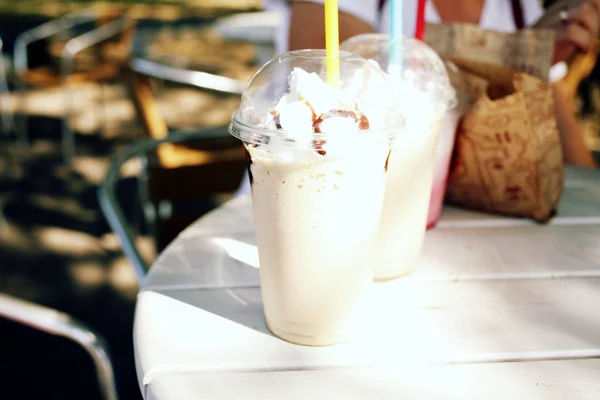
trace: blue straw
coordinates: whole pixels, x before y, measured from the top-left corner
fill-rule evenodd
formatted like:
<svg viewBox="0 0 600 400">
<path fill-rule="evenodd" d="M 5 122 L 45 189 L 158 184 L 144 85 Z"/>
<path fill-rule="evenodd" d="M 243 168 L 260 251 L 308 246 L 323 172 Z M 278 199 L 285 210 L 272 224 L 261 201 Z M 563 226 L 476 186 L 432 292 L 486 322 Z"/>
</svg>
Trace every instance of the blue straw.
<svg viewBox="0 0 600 400">
<path fill-rule="evenodd" d="M 390 48 L 390 57 L 389 62 L 390 66 L 394 66 L 400 77 L 402 76 L 403 62 L 403 4 L 402 0 L 390 0 L 390 22 L 389 20 L 390 35 L 392 40 Z"/>
</svg>

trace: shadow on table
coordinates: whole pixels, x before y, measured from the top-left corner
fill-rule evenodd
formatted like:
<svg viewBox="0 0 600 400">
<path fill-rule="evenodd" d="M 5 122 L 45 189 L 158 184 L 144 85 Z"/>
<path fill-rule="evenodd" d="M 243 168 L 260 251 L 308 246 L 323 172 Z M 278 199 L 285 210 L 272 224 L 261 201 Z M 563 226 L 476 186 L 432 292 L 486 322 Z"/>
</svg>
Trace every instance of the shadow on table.
<svg viewBox="0 0 600 400">
<path fill-rule="evenodd" d="M 175 242 L 154 267 L 152 284 L 145 289 L 160 290 L 163 294 L 192 306 L 222 317 L 260 332 L 271 335 L 266 326 L 260 290 L 260 284 L 258 268 L 258 253 L 253 232 L 244 232 L 223 234 L 194 231 L 192 230 Z"/>
<path fill-rule="evenodd" d="M 260 284 L 258 269 L 258 252 L 255 239 L 251 212 L 240 212 L 240 206 L 242 210 L 249 209 L 250 199 L 246 197 L 240 197 L 229 202 L 214 212 L 208 214 L 184 231 L 162 254 L 152 267 L 152 278 L 144 288 L 155 290 L 259 288 Z"/>
</svg>

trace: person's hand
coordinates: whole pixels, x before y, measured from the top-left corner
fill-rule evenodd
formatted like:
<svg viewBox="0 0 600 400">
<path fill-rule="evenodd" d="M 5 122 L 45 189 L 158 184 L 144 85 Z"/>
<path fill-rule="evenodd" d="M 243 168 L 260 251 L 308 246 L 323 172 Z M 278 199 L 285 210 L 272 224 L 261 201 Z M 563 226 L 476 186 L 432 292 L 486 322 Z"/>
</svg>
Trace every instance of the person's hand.
<svg viewBox="0 0 600 400">
<path fill-rule="evenodd" d="M 555 47 L 554 58 L 554 62 L 564 61 L 568 59 L 579 52 L 586 53 L 590 51 L 594 42 L 598 38 L 600 31 L 600 0 L 585 0 L 575 7 L 561 11 L 561 24 L 558 28 Z"/>
</svg>

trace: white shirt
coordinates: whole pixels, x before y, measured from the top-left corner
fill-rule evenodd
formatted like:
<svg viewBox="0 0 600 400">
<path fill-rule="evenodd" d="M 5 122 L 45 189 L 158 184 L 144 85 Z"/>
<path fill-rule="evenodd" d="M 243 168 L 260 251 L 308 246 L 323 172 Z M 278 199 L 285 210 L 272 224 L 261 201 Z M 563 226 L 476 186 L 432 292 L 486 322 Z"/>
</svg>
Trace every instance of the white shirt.
<svg viewBox="0 0 600 400">
<path fill-rule="evenodd" d="M 398 0 L 386 0 L 383 10 L 379 12 L 379 0 L 338 0 L 339 9 L 371 25 L 375 31 L 384 33 L 388 31 L 389 23 L 389 2 Z M 511 33 L 517 30 L 514 18 L 511 0 L 485 0 L 480 19 L 479 26 L 485 29 Z M 264 0 L 265 9 L 279 12 L 282 16 L 282 23 L 276 31 L 274 39 L 276 52 L 280 54 L 287 51 L 289 32 L 290 11 L 286 0 Z M 403 32 L 405 36 L 413 36 L 416 23 L 416 17 L 418 0 L 401 0 L 403 5 Z M 538 0 L 520 0 L 522 8 L 525 26 L 531 26 L 543 15 L 544 11 Z M 562 62 L 553 66 L 550 70 L 550 81 L 555 82 L 563 78 L 568 73 L 566 63 Z M 430 23 L 441 23 L 441 19 L 432 1 L 426 0 L 425 20 Z M 324 0 L 294 0 L 311 2 L 324 5 Z"/>
<path fill-rule="evenodd" d="M 399 0 L 387 0 L 381 13 L 379 11 L 379 0 L 338 0 L 339 9 L 369 24 L 376 32 L 387 32 L 389 25 L 389 2 Z M 514 21 L 512 6 L 510 0 L 485 0 L 479 25 L 485 29 L 507 32 L 513 32 L 517 30 Z M 277 53 L 284 53 L 287 49 L 290 15 L 286 0 L 264 0 L 265 9 L 281 12 L 283 16 L 283 23 L 276 33 L 275 42 Z M 413 36 L 415 28 L 417 7 L 417 0 L 402 0 L 403 8 L 403 31 L 405 36 Z M 524 21 L 527 26 L 531 25 L 543 15 L 543 9 L 537 0 L 521 0 Z M 427 1 L 425 16 L 427 22 L 434 23 L 440 23 L 441 19 L 432 1 Z M 301 0 L 319 4 L 323 4 L 325 0 Z"/>
</svg>

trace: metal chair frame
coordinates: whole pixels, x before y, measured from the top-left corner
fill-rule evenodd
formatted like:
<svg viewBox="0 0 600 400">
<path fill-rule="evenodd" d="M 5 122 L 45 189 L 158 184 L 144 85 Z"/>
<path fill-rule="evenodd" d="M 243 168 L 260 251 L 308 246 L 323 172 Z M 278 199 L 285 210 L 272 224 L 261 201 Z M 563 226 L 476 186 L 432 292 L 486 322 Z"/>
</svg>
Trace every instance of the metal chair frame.
<svg viewBox="0 0 600 400">
<path fill-rule="evenodd" d="M 29 66 L 27 51 L 28 46 L 35 42 L 48 38 L 81 24 L 93 21 L 98 18 L 98 11 L 95 6 L 75 13 L 69 14 L 41 25 L 18 36 L 15 42 L 14 63 L 14 71 L 17 76 L 26 72 Z M 73 59 L 78 53 L 126 31 L 132 25 L 132 21 L 126 16 L 121 16 L 110 22 L 71 39 L 66 43 L 61 56 L 59 71 L 63 81 L 73 72 Z M 67 86 L 65 93 L 66 114 L 63 119 L 62 128 L 62 148 L 64 161 L 67 166 L 71 168 L 75 150 L 75 136 L 70 126 L 69 120 L 72 115 L 72 104 L 70 91 Z M 23 116 L 18 130 L 20 139 L 23 143 L 28 143 L 28 134 L 27 117 Z M 22 94 L 26 89 L 26 83 L 21 81 L 17 87 Z"/>
<path fill-rule="evenodd" d="M 96 369 L 98 382 L 103 396 L 106 400 L 119 400 L 116 388 L 113 369 L 107 347 L 103 339 L 84 324 L 78 321 L 67 314 L 4 294 L 0 293 L 0 316 L 7 319 L 56 336 L 60 336 L 76 342 L 84 348 L 92 358 Z"/>
<path fill-rule="evenodd" d="M 13 132 L 15 127 L 13 115 L 9 110 L 8 98 L 9 94 L 9 90 L 7 80 L 6 72 L 4 62 L 3 42 L 0 38 L 0 109 L 0 113 L 2 126 L 4 134 L 11 133 Z"/>
<path fill-rule="evenodd" d="M 60 67 L 61 75 L 64 78 L 73 72 L 73 60 L 76 55 L 82 51 L 113 37 L 123 32 L 127 29 L 131 27 L 132 21 L 126 16 L 122 16 L 109 23 L 89 32 L 83 34 L 68 41 L 63 50 Z M 69 124 L 70 112 L 72 109 L 72 95 L 68 86 L 65 89 L 65 103 L 68 110 L 62 125 L 63 149 L 63 155 L 66 165 L 71 167 L 73 158 L 75 153 L 75 135 Z"/>
<path fill-rule="evenodd" d="M 131 69 L 139 74 L 167 81 L 193 86 L 198 88 L 231 94 L 241 95 L 246 86 L 245 82 L 223 76 L 201 71 L 172 67 L 162 63 L 140 58 L 131 59 Z"/>
<path fill-rule="evenodd" d="M 159 116 L 154 115 L 156 111 L 154 98 L 147 99 L 143 105 L 134 97 L 137 109 L 145 109 L 148 113 L 152 114 L 152 123 L 145 121 L 145 126 L 151 136 L 157 137 L 136 144 L 127 149 L 111 163 L 105 180 L 99 189 L 98 196 L 101 208 L 112 230 L 119 237 L 123 252 L 132 264 L 139 282 L 143 280 L 149 268 L 135 245 L 133 231 L 126 218 L 117 198 L 115 187 L 121 168 L 125 162 L 141 153 L 156 149 L 162 144 L 169 143 L 176 143 L 192 139 L 220 137 L 224 127 L 205 129 L 195 133 L 167 133 L 168 129 L 163 119 Z M 186 85 L 202 89 L 231 94 L 240 95 L 245 88 L 246 84 L 238 80 L 205 72 L 181 68 L 172 67 L 159 62 L 142 58 L 133 58 L 130 62 L 130 67 L 133 74 L 131 81 L 134 86 L 144 85 L 146 89 L 150 87 L 148 79 L 153 78 Z M 140 198 L 143 204 L 146 220 L 151 222 L 161 210 L 156 210 L 147 198 L 143 199 L 144 193 L 143 187 L 147 178 L 143 173 L 138 178 L 140 189 Z M 142 120 L 146 119 L 150 116 L 140 115 Z M 139 111 L 139 113 L 144 114 L 144 110 Z"/>
<path fill-rule="evenodd" d="M 148 264 L 144 260 L 136 246 L 133 231 L 118 200 L 116 189 L 116 184 L 120 176 L 121 167 L 128 161 L 135 157 L 142 157 L 147 152 L 157 149 L 161 144 L 182 142 L 195 139 L 222 138 L 225 127 L 215 127 L 191 133 L 180 132 L 169 134 L 165 139 L 149 139 L 135 144 L 126 149 L 111 162 L 105 179 L 98 191 L 98 197 L 101 209 L 112 231 L 119 237 L 122 250 L 131 263 L 138 279 L 138 283 L 142 282 L 149 268 Z M 158 213 L 146 198 L 144 206 L 146 216 Z M 144 185 L 144 174 L 138 177 L 140 186 Z M 153 209 L 148 210 L 149 206 Z"/>
</svg>

